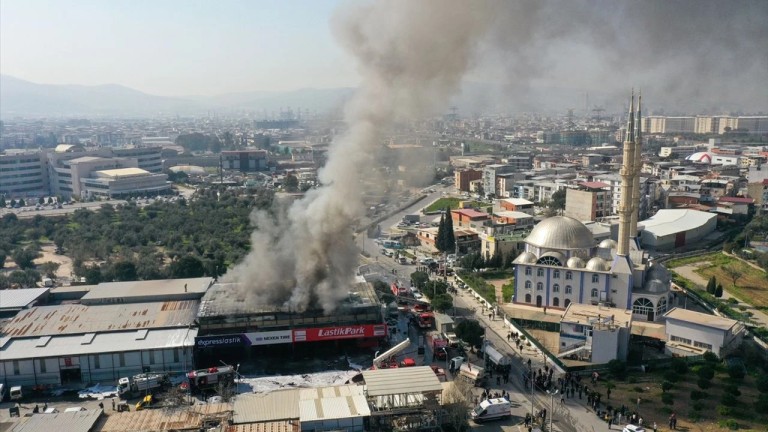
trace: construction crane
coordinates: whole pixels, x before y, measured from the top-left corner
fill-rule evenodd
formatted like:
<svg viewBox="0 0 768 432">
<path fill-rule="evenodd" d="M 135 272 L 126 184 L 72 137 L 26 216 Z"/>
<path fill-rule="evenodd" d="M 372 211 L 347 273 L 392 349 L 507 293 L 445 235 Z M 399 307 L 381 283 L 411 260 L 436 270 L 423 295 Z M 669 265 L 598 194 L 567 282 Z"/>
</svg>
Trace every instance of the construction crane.
<svg viewBox="0 0 768 432">
<path fill-rule="evenodd" d="M 603 111 L 604 113 L 605 111 L 604 107 L 596 106 L 592 109 L 593 114 L 594 112 L 593 119 L 594 119 L 596 123 L 600 123 Z"/>
</svg>

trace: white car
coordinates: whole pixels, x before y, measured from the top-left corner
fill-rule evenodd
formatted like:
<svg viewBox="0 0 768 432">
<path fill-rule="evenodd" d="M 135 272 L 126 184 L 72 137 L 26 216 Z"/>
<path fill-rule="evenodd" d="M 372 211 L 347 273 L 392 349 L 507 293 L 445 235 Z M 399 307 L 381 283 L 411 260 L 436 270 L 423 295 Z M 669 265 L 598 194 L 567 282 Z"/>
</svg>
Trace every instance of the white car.
<svg viewBox="0 0 768 432">
<path fill-rule="evenodd" d="M 646 431 L 643 427 L 635 425 L 629 424 L 624 427 L 622 432 L 644 432 Z"/>
</svg>

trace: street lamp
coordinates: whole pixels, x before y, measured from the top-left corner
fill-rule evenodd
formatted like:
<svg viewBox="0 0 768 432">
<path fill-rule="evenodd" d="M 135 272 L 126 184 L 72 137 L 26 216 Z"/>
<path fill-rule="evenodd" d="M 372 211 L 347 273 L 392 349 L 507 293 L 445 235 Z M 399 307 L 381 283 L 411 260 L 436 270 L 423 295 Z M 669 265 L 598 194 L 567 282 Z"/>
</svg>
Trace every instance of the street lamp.
<svg viewBox="0 0 768 432">
<path fill-rule="evenodd" d="M 549 426 L 548 428 L 549 432 L 553 431 L 552 430 L 552 425 L 554 409 L 554 398 L 556 394 L 558 394 L 559 390 L 555 389 L 557 390 L 551 391 L 546 391 L 550 394 L 551 400 L 550 406 L 549 421 Z"/>
</svg>

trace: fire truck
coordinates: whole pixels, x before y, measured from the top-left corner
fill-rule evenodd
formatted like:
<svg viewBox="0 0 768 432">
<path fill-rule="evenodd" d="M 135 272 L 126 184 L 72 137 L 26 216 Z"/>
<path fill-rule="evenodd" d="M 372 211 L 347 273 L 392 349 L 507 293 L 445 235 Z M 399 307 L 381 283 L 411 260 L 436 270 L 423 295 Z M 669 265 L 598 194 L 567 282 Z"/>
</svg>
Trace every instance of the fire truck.
<svg viewBox="0 0 768 432">
<path fill-rule="evenodd" d="M 396 357 L 410 346 L 410 339 L 405 339 L 404 341 L 395 346 L 374 358 L 373 361 L 373 365 L 370 369 L 383 369 L 415 366 L 416 364 L 414 359 L 410 358 L 405 358 L 402 362 L 398 363 Z"/>
<path fill-rule="evenodd" d="M 218 388 L 220 386 L 228 387 L 234 384 L 234 380 L 237 373 L 234 367 L 227 365 L 226 366 L 212 367 L 205 369 L 193 370 L 187 374 L 189 386 L 192 393 L 197 393 Z"/>
<path fill-rule="evenodd" d="M 391 285 L 391 290 L 394 296 L 405 297 L 408 295 L 408 291 L 407 287 L 403 286 L 398 286 L 396 282 L 395 284 L 394 281 Z"/>
<path fill-rule="evenodd" d="M 426 335 L 428 344 L 434 355 L 437 359 L 444 360 L 446 359 L 447 351 L 449 344 L 447 339 L 443 337 L 442 333 L 435 331 L 431 331 Z"/>
</svg>

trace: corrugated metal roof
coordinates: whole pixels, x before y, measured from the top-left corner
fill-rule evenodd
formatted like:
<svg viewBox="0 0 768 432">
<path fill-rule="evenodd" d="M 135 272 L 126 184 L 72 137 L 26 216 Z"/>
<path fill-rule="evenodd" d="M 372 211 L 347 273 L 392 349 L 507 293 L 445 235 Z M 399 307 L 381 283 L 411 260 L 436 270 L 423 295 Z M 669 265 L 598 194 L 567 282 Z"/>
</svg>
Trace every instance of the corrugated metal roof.
<svg viewBox="0 0 768 432">
<path fill-rule="evenodd" d="M 386 395 L 409 393 L 419 393 L 437 391 L 441 391 L 440 381 L 430 367 L 426 366 L 418 366 L 416 367 L 372 370 L 363 371 L 363 375 L 366 385 L 366 394 L 370 397 Z"/>
<path fill-rule="evenodd" d="M 100 409 L 74 412 L 64 412 L 52 414 L 37 414 L 30 417 L 26 417 L 10 430 L 12 432 L 47 432 L 54 431 L 79 432 L 90 432 L 104 411 Z"/>
<path fill-rule="evenodd" d="M 362 395 L 364 394 L 363 387 L 355 384 L 347 385 L 331 386 L 312 388 L 306 388 L 300 389 L 300 393 L 299 400 L 306 400 L 326 398 L 334 397 Z"/>
<path fill-rule="evenodd" d="M 285 389 L 267 393 L 249 394 L 239 395 L 234 402 L 234 407 L 233 424 L 267 422 L 281 420 L 299 419 L 299 407 L 298 405 L 300 389 Z"/>
<path fill-rule="evenodd" d="M 8 289 L 0 290 L 0 310 L 5 309 L 13 309 L 24 308 L 40 297 L 48 293 L 49 288 L 27 288 L 23 289 Z"/>
<path fill-rule="evenodd" d="M 95 305 L 90 306 L 74 304 L 35 307 L 19 312 L 14 319 L 4 325 L 1 331 L 8 337 L 29 337 L 66 334 L 78 334 L 137 329 L 188 326 L 195 320 L 199 302 L 195 300 L 123 304 Z"/>
<path fill-rule="evenodd" d="M 232 410 L 232 404 L 226 403 L 212 404 L 195 405 L 178 409 L 148 410 L 124 412 L 103 417 L 100 421 L 96 430 L 103 432 L 125 432 L 164 431 L 182 429 L 196 429 L 201 427 L 205 418 L 214 417 L 227 420 Z"/>
<path fill-rule="evenodd" d="M 360 417 L 365 417 L 370 415 L 370 409 L 364 395 L 356 395 L 354 396 L 328 397 L 320 399 L 306 400 L 301 400 L 299 404 L 300 418 L 301 422 L 318 421 L 336 419 L 342 419 Z"/>
<path fill-rule="evenodd" d="M 182 328 L 175 329 L 157 329 L 148 331 L 146 337 L 141 340 L 136 340 L 137 331 L 129 331 L 98 333 L 87 344 L 83 344 L 83 335 L 75 335 L 46 336 L 39 338 L 0 338 L 0 356 L 4 360 L 9 360 L 35 358 L 119 352 L 155 349 L 194 346 L 194 339 L 198 332 L 198 329 Z"/>
<path fill-rule="evenodd" d="M 231 425 L 227 427 L 226 432 L 300 432 L 300 424 L 298 420 L 291 420 L 289 421 L 281 421 L 267 422 L 243 424 Z"/>
<path fill-rule="evenodd" d="M 684 209 L 662 209 L 650 218 L 640 222 L 645 228 L 643 232 L 659 237 L 670 235 L 675 233 L 699 228 L 705 225 L 712 219 L 717 218 L 716 214 L 696 210 Z"/>
<path fill-rule="evenodd" d="M 211 277 L 203 277 L 201 278 L 173 279 L 162 280 L 115 282 L 102 283 L 92 287 L 86 295 L 81 298 L 85 301 L 106 298 L 123 298 L 147 296 L 161 296 L 188 293 L 198 293 L 201 297 L 207 290 L 213 281 Z"/>
</svg>

